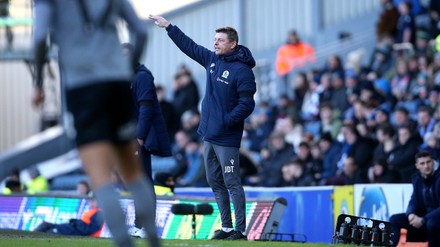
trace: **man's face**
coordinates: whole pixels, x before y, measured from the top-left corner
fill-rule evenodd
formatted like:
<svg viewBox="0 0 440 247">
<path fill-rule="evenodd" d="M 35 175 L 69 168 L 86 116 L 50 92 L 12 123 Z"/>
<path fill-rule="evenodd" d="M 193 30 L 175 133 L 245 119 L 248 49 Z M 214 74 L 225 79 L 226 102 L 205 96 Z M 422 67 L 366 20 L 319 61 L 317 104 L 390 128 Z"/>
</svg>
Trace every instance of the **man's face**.
<svg viewBox="0 0 440 247">
<path fill-rule="evenodd" d="M 226 33 L 216 33 L 214 39 L 214 47 L 216 55 L 220 56 L 229 54 L 230 53 L 236 48 L 237 44 L 235 41 L 230 41 Z"/>
<path fill-rule="evenodd" d="M 428 157 L 421 157 L 416 160 L 416 167 L 419 171 L 420 172 L 422 177 L 425 178 L 426 178 L 431 175 L 433 171 L 434 163 L 433 159 L 431 157 L 427 156 Z"/>
</svg>

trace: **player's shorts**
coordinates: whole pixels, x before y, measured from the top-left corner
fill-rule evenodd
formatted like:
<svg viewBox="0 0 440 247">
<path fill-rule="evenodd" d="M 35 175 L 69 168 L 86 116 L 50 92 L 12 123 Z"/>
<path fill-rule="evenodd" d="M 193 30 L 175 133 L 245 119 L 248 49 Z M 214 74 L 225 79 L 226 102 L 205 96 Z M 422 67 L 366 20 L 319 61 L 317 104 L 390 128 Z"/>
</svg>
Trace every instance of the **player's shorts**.
<svg viewBox="0 0 440 247">
<path fill-rule="evenodd" d="M 66 95 L 68 114 L 65 120 L 66 128 L 66 132 L 69 137 L 74 138 L 78 147 L 94 142 L 103 141 L 109 141 L 116 145 L 120 145 L 125 144 L 135 139 L 136 135 L 136 118 L 130 83 L 126 82 L 113 82 L 109 83 L 103 83 L 90 85 L 75 89 L 67 90 Z"/>
</svg>

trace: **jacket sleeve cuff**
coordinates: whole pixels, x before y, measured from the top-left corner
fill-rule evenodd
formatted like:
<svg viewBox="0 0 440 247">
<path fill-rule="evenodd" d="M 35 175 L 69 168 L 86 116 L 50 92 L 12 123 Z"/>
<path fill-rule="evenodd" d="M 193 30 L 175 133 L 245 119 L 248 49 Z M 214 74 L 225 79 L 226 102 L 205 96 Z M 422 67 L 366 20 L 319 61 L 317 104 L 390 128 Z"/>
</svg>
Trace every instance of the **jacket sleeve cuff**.
<svg viewBox="0 0 440 247">
<path fill-rule="evenodd" d="M 168 33 L 173 27 L 173 25 L 171 23 L 165 28 Z"/>
</svg>

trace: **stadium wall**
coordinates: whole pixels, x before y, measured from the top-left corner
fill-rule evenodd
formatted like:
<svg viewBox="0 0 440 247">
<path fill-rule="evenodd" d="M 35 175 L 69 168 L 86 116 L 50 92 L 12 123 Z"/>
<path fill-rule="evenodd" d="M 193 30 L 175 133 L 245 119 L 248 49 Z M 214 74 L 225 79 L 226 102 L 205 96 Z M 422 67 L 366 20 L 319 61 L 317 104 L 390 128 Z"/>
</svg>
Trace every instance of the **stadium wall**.
<svg viewBox="0 0 440 247">
<path fill-rule="evenodd" d="M 287 199 L 287 207 L 283 217 L 278 226 L 278 233 L 295 234 L 297 240 L 303 240 L 305 235 L 307 242 L 316 242 L 331 243 L 337 217 L 341 213 L 387 221 L 392 214 L 404 212 L 412 191 L 412 186 L 408 184 L 374 184 L 370 185 L 360 185 L 336 187 L 331 186 L 319 187 L 254 188 L 245 187 L 247 199 L 247 219 L 249 235 L 257 238 L 263 233 L 258 231 L 263 227 L 258 223 L 265 224 L 269 216 L 273 199 L 281 197 Z M 9 229 L 32 230 L 43 220 L 55 223 L 67 222 L 71 218 L 78 218 L 88 207 L 87 200 L 82 198 L 71 198 L 47 196 L 0 196 L 0 229 Z M 214 207 L 213 215 L 197 216 L 197 239 L 207 239 L 212 236 L 213 232 L 221 227 L 218 209 L 213 199 L 213 194 L 209 188 L 176 188 L 176 198 L 159 198 L 157 204 L 156 223 L 159 235 L 165 239 L 192 239 L 191 217 L 171 214 L 171 205 L 178 203 L 197 203 L 208 202 Z M 127 225 L 132 227 L 134 220 L 134 212 L 133 201 L 127 197 L 119 201 L 127 213 Z M 105 227 L 101 237 L 106 237 L 110 236 L 108 229 Z"/>
</svg>

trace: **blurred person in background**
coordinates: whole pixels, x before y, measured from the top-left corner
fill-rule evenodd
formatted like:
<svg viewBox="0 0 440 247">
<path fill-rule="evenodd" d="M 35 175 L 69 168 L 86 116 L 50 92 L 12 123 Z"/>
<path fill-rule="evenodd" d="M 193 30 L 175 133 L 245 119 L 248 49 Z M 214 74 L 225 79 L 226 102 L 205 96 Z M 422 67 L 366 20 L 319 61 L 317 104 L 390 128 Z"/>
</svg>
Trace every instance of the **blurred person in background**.
<svg viewBox="0 0 440 247">
<path fill-rule="evenodd" d="M 177 114 L 177 117 L 180 119 L 183 113 L 188 110 L 197 111 L 199 102 L 199 94 L 197 85 L 194 80 L 192 74 L 188 68 L 184 65 L 182 65 L 175 76 L 173 87 L 173 104 Z"/>
<path fill-rule="evenodd" d="M 401 179 L 399 173 L 393 170 L 388 169 L 388 163 L 386 159 L 386 157 L 378 157 L 373 161 L 373 165 L 369 168 L 368 173 L 368 178 L 370 183 L 399 183 Z"/>
<path fill-rule="evenodd" d="M 137 116 L 137 122 L 136 135 L 139 146 L 138 147 L 138 154 L 143 165 L 144 172 L 146 173 L 147 177 L 151 182 L 151 186 L 153 183 L 152 172 L 151 155 L 155 155 L 161 157 L 171 156 L 171 147 L 167 130 L 161 110 L 156 92 L 156 88 L 154 82 L 154 78 L 150 70 L 138 62 L 135 66 L 135 74 L 131 86 L 133 97 L 133 101 Z M 134 46 L 129 43 L 124 43 L 122 46 L 123 53 L 130 60 L 133 56 Z"/>
<path fill-rule="evenodd" d="M 130 84 L 134 74 L 134 69 L 142 53 L 147 34 L 143 23 L 137 16 L 130 3 L 126 0 L 118 1 L 96 0 L 92 1 L 80 0 L 74 1 L 48 0 L 35 0 L 34 36 L 35 76 L 34 92 L 32 100 L 36 107 L 44 102 L 43 81 L 43 68 L 46 60 L 48 35 L 52 36 L 51 40 L 56 41 L 59 51 L 59 63 L 63 70 L 63 82 L 65 91 L 67 110 L 65 123 L 67 136 L 75 140 L 86 173 L 90 178 L 92 188 L 102 210 L 106 223 L 109 228 L 114 244 L 120 247 L 132 247 L 133 243 L 127 231 L 126 218 L 118 200 L 119 196 L 111 179 L 113 168 L 116 166 L 133 198 L 136 212 L 148 234 L 147 240 L 152 247 L 160 246 L 155 223 L 156 204 L 155 204 L 153 187 L 146 177 L 138 158 L 134 154 L 137 148 L 136 138 L 136 118 Z M 123 56 L 117 31 L 116 24 L 121 19 L 125 21 L 133 35 L 134 52 L 130 62 Z"/>
<path fill-rule="evenodd" d="M 159 172 L 155 174 L 154 182 L 154 186 L 155 192 L 157 196 L 174 196 L 175 180 L 172 174 L 167 172 Z"/>
<path fill-rule="evenodd" d="M 401 179 L 401 183 L 407 183 L 411 182 L 411 177 L 416 171 L 412 157 L 418 152 L 419 148 L 423 141 L 418 132 L 415 132 L 413 128 L 410 125 L 406 124 L 399 127 L 397 131 L 397 145 L 393 148 L 388 157 L 388 163 L 390 168 L 399 172 Z"/>
<path fill-rule="evenodd" d="M 380 39 L 384 37 L 393 37 L 396 35 L 397 31 L 397 25 L 399 17 L 399 13 L 397 7 L 394 5 L 392 0 L 380 0 L 381 6 L 381 11 L 378 22 L 377 21 L 376 31 L 376 35 L 378 39 Z"/>
<path fill-rule="evenodd" d="M 302 186 L 309 186 L 313 185 L 314 181 L 313 176 L 309 174 L 304 171 L 304 165 L 301 161 L 296 158 L 294 158 L 286 162 L 282 167 L 282 176 L 283 180 L 282 182 L 282 186 L 293 186 L 297 187 Z"/>
<path fill-rule="evenodd" d="M 80 219 L 76 219 L 74 218 L 70 219 L 68 223 L 56 224 L 51 223 L 44 221 L 37 226 L 34 230 L 36 232 L 43 232 L 57 234 L 72 236 L 85 236 L 100 237 L 100 235 L 104 226 L 104 219 L 102 210 L 98 207 L 98 203 L 95 198 L 91 198 L 88 200 L 89 204 L 89 209 L 83 213 Z"/>
<path fill-rule="evenodd" d="M 159 103 L 164 119 L 168 132 L 170 141 L 173 145 L 174 137 L 175 133 L 178 131 L 179 127 L 179 120 L 177 116 L 176 110 L 173 104 L 166 99 L 166 92 L 164 87 L 160 85 L 156 85 L 156 92 Z"/>
<path fill-rule="evenodd" d="M 10 4 L 10 0 L 0 0 L 0 18 L 6 18 L 10 17 L 10 10 L 9 12 Z M 13 34 L 11 26 L 7 25 L 5 27 L 7 46 L 7 50 L 12 50 L 13 42 Z"/>
<path fill-rule="evenodd" d="M 340 157 L 342 149 L 342 144 L 332 137 L 330 133 L 326 132 L 327 133 L 322 134 L 318 142 L 322 157 L 322 172 L 320 173 L 320 177 L 314 177 L 320 180 L 320 185 L 325 184 L 326 179 L 330 177 L 335 176 L 338 170 L 337 163 Z"/>
<path fill-rule="evenodd" d="M 206 69 L 207 79 L 205 96 L 202 103 L 201 118 L 198 132 L 204 141 L 204 160 L 207 180 L 215 196 L 220 212 L 222 224 L 222 229 L 216 232 L 212 239 L 247 240 L 246 231 L 246 199 L 241 180 L 240 172 L 239 151 L 244 128 L 244 121 L 252 112 L 255 106 L 254 95 L 256 91 L 255 77 L 252 70 L 256 63 L 249 49 L 242 45 L 238 45 L 239 39 L 237 31 L 231 27 L 216 28 L 214 40 L 214 52 L 196 43 L 187 36 L 177 27 L 161 16 L 154 16 L 150 15 L 150 19 L 154 20 L 155 24 L 161 28 L 165 28 L 169 36 L 179 49 Z M 232 224 L 232 220 L 230 204 L 231 198 L 235 212 L 235 230 Z"/>
<path fill-rule="evenodd" d="M 17 168 L 13 169 L 11 173 L 7 178 L 5 183 L 5 187 L 3 190 L 3 194 L 10 194 L 14 192 L 17 193 L 25 192 L 27 189 L 25 185 L 21 182 L 20 173 L 20 172 Z M 18 184 L 20 188 L 18 191 L 17 184 Z M 8 181 L 10 186 L 7 186 L 8 184 L 7 185 Z M 12 191 L 12 186 L 14 189 L 14 191 Z"/>
<path fill-rule="evenodd" d="M 276 55 L 275 68 L 278 76 L 282 77 L 285 84 L 283 89 L 287 88 L 288 82 L 288 75 L 293 69 L 302 67 L 309 63 L 315 63 L 315 53 L 314 49 L 311 45 L 306 43 L 302 41 L 297 31 L 293 30 L 288 33 L 287 43 L 278 48 Z"/>
<path fill-rule="evenodd" d="M 294 156 L 294 151 L 293 146 L 289 144 L 285 141 L 285 137 L 283 133 L 278 131 L 273 131 L 269 137 L 268 146 L 261 150 L 261 155 L 262 159 L 258 168 L 258 175 L 249 177 L 249 184 L 254 186 L 275 187 L 281 186 L 282 182 L 282 166 L 290 159 Z"/>
<path fill-rule="evenodd" d="M 76 191 L 78 195 L 83 196 L 90 196 L 91 190 L 90 186 L 88 182 L 84 180 L 83 180 L 79 182 L 78 182 L 76 186 Z"/>
<path fill-rule="evenodd" d="M 49 183 L 47 179 L 41 175 L 37 167 L 33 167 L 29 169 L 29 173 L 31 180 L 28 182 L 27 187 L 27 192 L 28 194 L 32 194 L 48 192 L 49 190 Z"/>
</svg>

